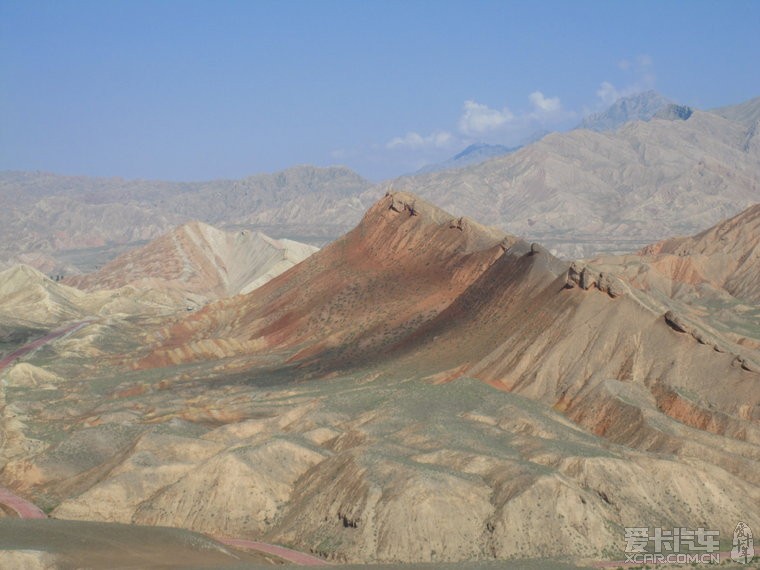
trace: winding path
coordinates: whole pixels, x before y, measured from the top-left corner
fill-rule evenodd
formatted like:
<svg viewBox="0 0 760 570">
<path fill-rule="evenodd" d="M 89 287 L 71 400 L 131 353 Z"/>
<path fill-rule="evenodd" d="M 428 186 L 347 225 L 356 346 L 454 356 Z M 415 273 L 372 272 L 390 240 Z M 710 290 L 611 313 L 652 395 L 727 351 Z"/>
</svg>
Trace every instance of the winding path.
<svg viewBox="0 0 760 570">
<path fill-rule="evenodd" d="M 237 548 L 252 550 L 276 556 L 288 562 L 304 566 L 329 566 L 326 562 L 316 557 L 277 545 L 243 539 L 211 537 L 219 542 Z M 0 373 L 17 360 L 44 345 L 65 335 L 75 332 L 94 320 L 89 319 L 63 327 L 52 332 L 23 346 L 0 360 Z M 0 506 L 16 513 L 17 517 L 23 519 L 44 519 L 48 516 L 34 504 L 16 495 L 7 489 L 0 487 Z"/>
</svg>

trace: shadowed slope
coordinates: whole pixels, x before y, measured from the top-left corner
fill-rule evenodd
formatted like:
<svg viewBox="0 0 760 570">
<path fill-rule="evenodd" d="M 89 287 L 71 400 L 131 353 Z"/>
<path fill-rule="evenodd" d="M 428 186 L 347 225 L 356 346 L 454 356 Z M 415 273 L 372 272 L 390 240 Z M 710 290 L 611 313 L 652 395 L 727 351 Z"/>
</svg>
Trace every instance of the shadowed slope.
<svg viewBox="0 0 760 570">
<path fill-rule="evenodd" d="M 728 343 L 714 343 L 675 328 L 663 314 L 639 299 L 616 277 L 585 268 L 585 278 L 577 278 L 576 265 L 557 277 L 555 261 L 545 252 L 504 255 L 451 305 L 406 340 L 384 355 L 399 369 L 413 369 L 444 381 L 468 374 L 501 388 L 547 402 L 580 418 L 593 429 L 609 420 L 608 415 L 588 415 L 589 408 L 599 398 L 598 387 L 611 378 L 638 386 L 652 397 L 662 411 L 691 426 L 760 443 L 760 396 L 756 390 L 760 377 L 754 365 L 724 347 Z"/>
</svg>

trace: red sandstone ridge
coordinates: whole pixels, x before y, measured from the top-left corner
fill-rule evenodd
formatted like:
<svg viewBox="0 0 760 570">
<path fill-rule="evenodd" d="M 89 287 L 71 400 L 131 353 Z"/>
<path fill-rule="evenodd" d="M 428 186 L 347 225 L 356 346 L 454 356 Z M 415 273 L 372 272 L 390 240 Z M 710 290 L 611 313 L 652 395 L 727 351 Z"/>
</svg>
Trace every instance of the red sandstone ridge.
<svg viewBox="0 0 760 570">
<path fill-rule="evenodd" d="M 303 347 L 303 357 L 327 351 L 378 350 L 394 342 L 437 315 L 519 240 L 466 219 L 453 217 L 432 205 L 407 193 L 387 194 L 370 209 L 356 228 L 305 261 L 251 294 L 216 303 L 183 321 L 169 332 L 170 341 L 159 347 L 143 365 L 159 365 L 206 356 L 210 350 L 219 356 L 259 348 Z"/>
</svg>

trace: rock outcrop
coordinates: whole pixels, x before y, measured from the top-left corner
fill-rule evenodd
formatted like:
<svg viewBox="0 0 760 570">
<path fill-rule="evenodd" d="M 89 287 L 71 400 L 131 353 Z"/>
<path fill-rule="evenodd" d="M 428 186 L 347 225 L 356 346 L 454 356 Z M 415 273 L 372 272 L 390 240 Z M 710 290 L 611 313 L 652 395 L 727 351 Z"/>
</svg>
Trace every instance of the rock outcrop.
<svg viewBox="0 0 760 570">
<path fill-rule="evenodd" d="M 577 286 L 584 290 L 588 290 L 594 288 L 606 293 L 612 298 L 619 297 L 625 294 L 625 287 L 620 279 L 608 273 L 599 272 L 588 266 L 577 262 L 573 262 L 568 270 L 567 275 L 566 286 L 570 288 Z"/>
</svg>

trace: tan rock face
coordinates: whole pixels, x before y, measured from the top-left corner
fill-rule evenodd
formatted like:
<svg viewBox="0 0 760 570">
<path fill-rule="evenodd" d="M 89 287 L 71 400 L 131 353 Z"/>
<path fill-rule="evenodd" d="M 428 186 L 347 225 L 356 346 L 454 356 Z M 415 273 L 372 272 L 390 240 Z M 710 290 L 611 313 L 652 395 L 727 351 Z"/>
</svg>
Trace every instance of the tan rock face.
<svg viewBox="0 0 760 570">
<path fill-rule="evenodd" d="M 573 262 L 568 270 L 566 285 L 570 288 L 577 286 L 584 290 L 594 287 L 601 291 L 608 293 L 612 297 L 618 297 L 625 294 L 625 288 L 620 279 L 607 273 L 596 272 L 590 267 L 580 264 L 577 262 Z"/>
<path fill-rule="evenodd" d="M 589 262 L 604 271 L 614 272 L 625 280 L 632 289 L 639 291 L 639 299 L 664 315 L 665 319 L 675 330 L 689 334 L 700 343 L 708 345 L 717 351 L 736 354 L 738 365 L 751 370 L 760 370 L 760 331 L 756 326 L 758 315 L 758 284 L 760 279 L 760 205 L 755 205 L 734 217 L 726 220 L 692 237 L 673 238 L 647 246 L 637 253 L 623 256 L 603 256 Z"/>
<path fill-rule="evenodd" d="M 60 323 L 85 317 L 89 312 L 82 306 L 85 296 L 81 291 L 55 283 L 44 275 L 28 266 L 17 265 L 0 273 L 0 324 L 7 323 L 7 327 L 23 325 L 35 327 L 53 327 Z"/>
<path fill-rule="evenodd" d="M 737 298 L 756 303 L 760 301 L 760 277 L 757 273 L 760 262 L 760 204 L 756 204 L 737 215 L 693 237 L 668 239 L 646 247 L 639 252 L 643 259 L 655 266 L 658 271 L 674 281 L 695 285 L 704 284 L 723 289 Z"/>
<path fill-rule="evenodd" d="M 138 523 L 181 527 L 225 535 L 257 537 L 278 521 L 281 510 L 289 498 L 295 481 L 311 467 L 325 459 L 323 454 L 284 440 L 275 439 L 256 446 L 236 447 L 216 456 L 152 498 L 149 504 L 138 509 L 133 516 Z"/>
<path fill-rule="evenodd" d="M 135 512 L 146 498 L 175 483 L 197 467 L 198 463 L 211 457 L 223 449 L 221 445 L 196 439 L 173 436 L 147 434 L 139 439 L 129 455 L 116 468 L 110 472 L 107 480 L 93 487 L 75 498 L 63 502 L 55 509 L 54 516 L 65 519 L 82 520 L 93 520 L 129 523 L 133 522 Z"/>
</svg>

